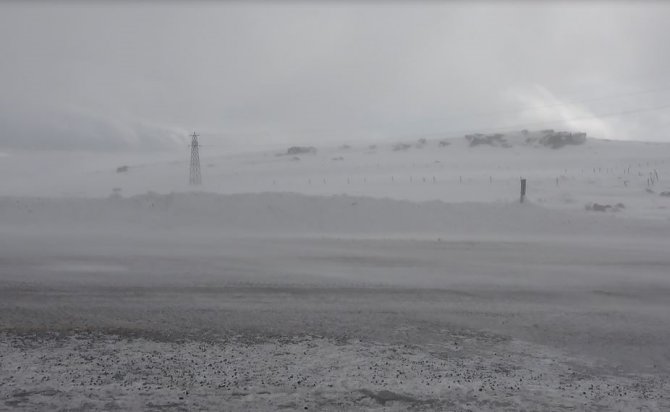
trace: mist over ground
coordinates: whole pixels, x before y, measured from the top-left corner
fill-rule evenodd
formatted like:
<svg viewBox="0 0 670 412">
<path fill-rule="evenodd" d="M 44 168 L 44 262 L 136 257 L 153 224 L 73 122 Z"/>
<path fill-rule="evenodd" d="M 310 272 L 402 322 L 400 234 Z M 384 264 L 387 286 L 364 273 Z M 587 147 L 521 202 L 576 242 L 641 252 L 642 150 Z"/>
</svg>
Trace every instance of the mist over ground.
<svg viewBox="0 0 670 412">
<path fill-rule="evenodd" d="M 354 3 L 68 2 L 10 2 L 0 5 L 0 307 L 0 409 L 13 410 L 655 410 L 670 410 L 670 170 L 668 54 L 664 46 L 670 9 L 665 3 Z M 199 163 L 193 161 L 192 136 L 196 132 Z M 192 185 L 194 169 L 199 170 L 203 181 Z"/>
<path fill-rule="evenodd" d="M 202 147 L 202 186 L 187 187 L 188 161 L 173 156 L 85 155 L 98 160 L 88 164 L 63 161 L 82 154 L 42 153 L 54 170 L 47 177 L 24 168 L 0 199 L 1 344 L 4 406 L 15 410 L 84 406 L 99 409 L 193 408 L 268 409 L 460 409 L 666 409 L 670 392 L 668 340 L 669 245 L 669 145 L 585 139 L 556 149 L 532 136 L 549 136 L 548 131 L 493 137 L 407 141 L 371 146 L 341 145 L 216 154 Z M 519 177 L 529 182 L 524 204 L 519 203 Z M 5 168 L 20 163 L 21 156 L 3 157 Z"/>
</svg>

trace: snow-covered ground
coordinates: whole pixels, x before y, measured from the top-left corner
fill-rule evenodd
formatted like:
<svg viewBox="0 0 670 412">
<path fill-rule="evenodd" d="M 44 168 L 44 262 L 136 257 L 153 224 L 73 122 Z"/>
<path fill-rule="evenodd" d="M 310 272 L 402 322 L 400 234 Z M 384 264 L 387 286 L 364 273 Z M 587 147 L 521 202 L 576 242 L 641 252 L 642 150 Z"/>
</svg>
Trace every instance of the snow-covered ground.
<svg viewBox="0 0 670 412">
<path fill-rule="evenodd" d="M 464 140 L 416 142 L 398 151 L 390 144 L 317 149 L 317 154 L 277 155 L 287 149 L 224 155 L 202 146 L 203 186 L 195 193 L 187 187 L 188 152 L 128 158 L 118 155 L 9 153 L 0 159 L 2 178 L 0 208 L 0 409 L 294 409 L 593 410 L 662 410 L 670 408 L 670 199 L 660 194 L 670 190 L 670 145 L 589 140 L 585 144 L 553 149 L 514 137 L 508 147 L 471 146 Z M 528 203 L 518 204 L 519 177 L 528 178 Z M 585 209 L 594 203 L 621 207 L 602 212 Z"/>
<path fill-rule="evenodd" d="M 0 344 L 4 367 L 12 371 L 4 381 L 8 389 L 20 388 L 4 399 L 8 407 L 52 410 L 67 405 L 82 405 L 85 409 L 218 410 L 341 410 L 364 409 L 402 410 L 515 410 L 525 407 L 544 410 L 575 409 L 660 410 L 670 405 L 664 398 L 670 388 L 668 378 L 600 375 L 598 368 L 544 348 L 518 342 L 500 342 L 492 348 L 489 342 L 479 342 L 484 336 L 445 332 L 445 342 L 422 350 L 412 345 L 364 342 L 359 340 L 340 342 L 313 336 L 287 338 L 235 338 L 216 342 L 172 342 L 83 334 L 67 337 L 44 335 L 26 337 L 4 336 Z"/>
<path fill-rule="evenodd" d="M 668 218 L 668 200 L 659 198 L 659 193 L 670 190 L 670 144 L 589 139 L 582 145 L 569 145 L 556 149 L 536 144 L 525 144 L 525 139 L 543 136 L 540 132 L 508 137 L 507 147 L 483 145 L 471 146 L 466 139 L 429 139 L 423 144 L 416 139 L 393 143 L 353 144 L 336 147 L 316 147 L 316 154 L 286 155 L 287 147 L 270 150 L 238 153 L 232 148 L 209 146 L 206 139 L 202 139 L 201 157 L 203 180 L 202 191 L 216 193 L 243 193 L 288 192 L 312 195 L 338 195 L 367 196 L 417 201 L 440 200 L 447 202 L 506 202 L 518 199 L 520 178 L 528 178 L 528 197 L 532 202 L 550 207 L 578 210 L 593 202 L 608 204 L 624 203 L 623 214 Z M 0 159 L 0 172 L 5 178 L 0 186 L 0 196 L 94 197 L 109 196 L 115 188 L 125 197 L 149 192 L 166 193 L 188 191 L 189 148 L 185 145 L 182 151 L 153 154 L 29 153 L 8 153 Z M 116 172 L 122 166 L 128 166 L 127 172 Z M 659 178 L 649 185 L 650 175 Z M 396 150 L 404 144 L 405 150 Z"/>
</svg>

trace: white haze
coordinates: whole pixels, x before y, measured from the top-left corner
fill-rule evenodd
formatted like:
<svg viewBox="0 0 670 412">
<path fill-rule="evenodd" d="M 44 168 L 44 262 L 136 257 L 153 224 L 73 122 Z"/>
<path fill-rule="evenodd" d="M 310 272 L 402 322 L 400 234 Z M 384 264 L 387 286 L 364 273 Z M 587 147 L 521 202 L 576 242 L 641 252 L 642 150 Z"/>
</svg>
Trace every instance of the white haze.
<svg viewBox="0 0 670 412">
<path fill-rule="evenodd" d="M 664 43 L 670 36 L 670 5 L 663 2 L 594 2 L 516 3 L 462 2 L 390 3 L 280 2 L 276 3 L 208 2 L 118 2 L 12 2 L 0 4 L 0 149 L 119 150 L 155 151 L 184 144 L 188 132 L 198 129 L 209 143 L 228 147 L 244 145 L 257 147 L 276 143 L 382 139 L 431 134 L 447 135 L 524 124 L 581 130 L 600 138 L 639 140 L 667 140 L 669 109 L 593 120 L 594 115 L 662 106 L 670 101 L 670 53 Z M 619 95 L 651 89 L 655 92 L 567 106 L 555 103 Z M 521 109 L 549 105 L 553 107 L 527 111 Z"/>
<path fill-rule="evenodd" d="M 670 410 L 670 107 L 670 7 L 668 3 L 588 2 L 406 2 L 31 2 L 0 2 L 0 410 L 475 410 Z M 189 185 L 191 150 L 188 133 L 200 132 L 201 185 Z M 520 196 L 520 177 L 527 180 L 527 196 Z"/>
</svg>

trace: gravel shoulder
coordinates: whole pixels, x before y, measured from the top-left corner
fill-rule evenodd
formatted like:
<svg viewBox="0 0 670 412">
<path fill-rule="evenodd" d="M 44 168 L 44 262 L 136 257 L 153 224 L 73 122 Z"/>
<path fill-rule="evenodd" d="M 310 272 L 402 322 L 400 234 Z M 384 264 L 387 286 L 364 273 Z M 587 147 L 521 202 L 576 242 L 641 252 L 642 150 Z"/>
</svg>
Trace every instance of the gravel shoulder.
<svg viewBox="0 0 670 412">
<path fill-rule="evenodd" d="M 218 409 L 225 405 L 226 410 L 353 410 L 363 409 L 398 410 L 599 410 L 666 410 L 669 406 L 670 378 L 664 375 L 601 375 L 596 367 L 540 346 L 502 340 L 486 350 L 472 337 L 457 335 L 446 337 L 443 344 L 425 347 L 354 340 L 340 341 L 314 336 L 300 336 L 275 338 L 240 336 L 217 342 L 172 342 L 87 333 L 57 334 L 47 333 L 39 335 L 0 335 L 0 355 L 3 385 L 0 394 L 5 409 L 42 410 L 179 410 Z"/>
</svg>

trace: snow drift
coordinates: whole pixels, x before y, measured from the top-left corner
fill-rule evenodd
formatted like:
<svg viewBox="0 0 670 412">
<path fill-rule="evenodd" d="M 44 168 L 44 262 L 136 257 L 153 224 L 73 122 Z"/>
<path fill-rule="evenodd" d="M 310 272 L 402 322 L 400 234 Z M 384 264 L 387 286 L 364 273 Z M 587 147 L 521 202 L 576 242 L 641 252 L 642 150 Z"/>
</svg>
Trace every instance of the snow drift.
<svg viewBox="0 0 670 412">
<path fill-rule="evenodd" d="M 439 201 L 420 202 L 348 196 L 309 196 L 292 193 L 270 193 L 226 195 L 194 192 L 165 194 L 148 193 L 126 198 L 117 195 L 106 198 L 0 198 L 0 228 L 22 230 L 45 230 L 52 228 L 65 232 L 78 231 L 103 231 L 111 233 L 118 231 L 140 230 L 145 232 L 171 230 L 210 233 L 225 235 L 274 233 L 281 234 L 435 234 L 444 236 L 455 235 L 527 235 L 550 236 L 626 234 L 632 222 L 626 219 L 617 219 L 613 216 L 589 216 L 548 209 L 531 204 L 503 203 L 446 203 Z M 636 227 L 644 233 L 665 233 L 670 227 L 663 222 L 634 220 Z"/>
</svg>

